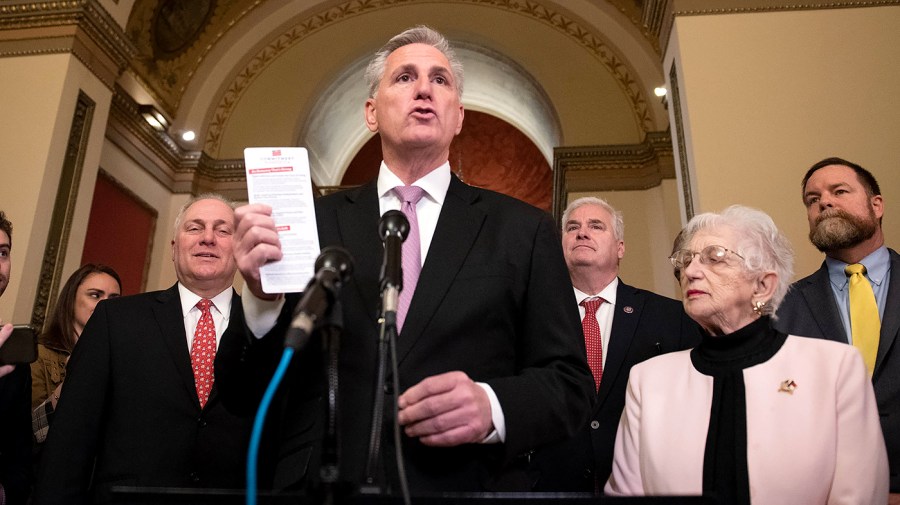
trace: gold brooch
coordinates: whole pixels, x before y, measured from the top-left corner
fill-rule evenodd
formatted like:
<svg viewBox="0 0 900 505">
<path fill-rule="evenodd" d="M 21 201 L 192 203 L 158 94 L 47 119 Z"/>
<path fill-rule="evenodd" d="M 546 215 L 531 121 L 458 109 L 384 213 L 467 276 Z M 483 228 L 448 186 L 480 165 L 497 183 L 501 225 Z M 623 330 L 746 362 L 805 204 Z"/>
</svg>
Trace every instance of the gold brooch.
<svg viewBox="0 0 900 505">
<path fill-rule="evenodd" d="M 788 379 L 782 382 L 779 387 L 778 392 L 785 392 L 792 395 L 794 391 L 798 386 L 793 380 Z"/>
</svg>

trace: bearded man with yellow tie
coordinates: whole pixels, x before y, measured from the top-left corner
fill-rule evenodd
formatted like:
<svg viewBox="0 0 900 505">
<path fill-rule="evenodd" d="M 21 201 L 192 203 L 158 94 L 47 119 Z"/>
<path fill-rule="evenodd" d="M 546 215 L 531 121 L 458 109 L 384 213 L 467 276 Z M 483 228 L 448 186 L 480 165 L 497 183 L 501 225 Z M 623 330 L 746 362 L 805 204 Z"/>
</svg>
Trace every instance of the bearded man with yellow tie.
<svg viewBox="0 0 900 505">
<path fill-rule="evenodd" d="M 219 195 L 203 194 L 187 202 L 176 219 L 171 251 L 178 283 L 166 290 L 100 301 L 85 328 L 67 366 L 67 377 L 42 455 L 34 503 L 40 505 L 108 502 L 111 486 L 145 486 L 226 488 L 243 486 L 245 456 L 252 419 L 227 412 L 218 397 L 213 368 L 217 344 L 228 324 L 244 325 L 242 306 L 232 287 L 236 267 L 232 252 L 234 224 L 233 205 Z"/>
<path fill-rule="evenodd" d="M 896 346 L 900 329 L 900 255 L 885 246 L 882 228 L 883 198 L 875 177 L 867 170 L 856 164 L 840 158 L 827 158 L 813 165 L 802 180 L 802 193 L 810 228 L 810 241 L 827 256 L 819 270 L 793 284 L 777 313 L 776 328 L 785 333 L 826 339 L 849 343 L 858 348 L 871 375 L 889 458 L 891 503 L 900 503 L 900 353 Z"/>
</svg>

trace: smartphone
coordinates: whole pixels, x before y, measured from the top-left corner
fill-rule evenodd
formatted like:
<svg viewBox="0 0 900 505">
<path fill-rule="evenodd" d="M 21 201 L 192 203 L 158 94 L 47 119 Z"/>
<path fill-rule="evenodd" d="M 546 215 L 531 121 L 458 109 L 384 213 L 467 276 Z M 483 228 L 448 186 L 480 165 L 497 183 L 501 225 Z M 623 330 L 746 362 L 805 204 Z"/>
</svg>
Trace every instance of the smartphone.
<svg viewBox="0 0 900 505">
<path fill-rule="evenodd" d="M 12 333 L 5 343 L 0 348 L 0 365 L 15 364 L 29 364 L 37 360 L 37 332 L 31 325 L 15 325 Z"/>
</svg>

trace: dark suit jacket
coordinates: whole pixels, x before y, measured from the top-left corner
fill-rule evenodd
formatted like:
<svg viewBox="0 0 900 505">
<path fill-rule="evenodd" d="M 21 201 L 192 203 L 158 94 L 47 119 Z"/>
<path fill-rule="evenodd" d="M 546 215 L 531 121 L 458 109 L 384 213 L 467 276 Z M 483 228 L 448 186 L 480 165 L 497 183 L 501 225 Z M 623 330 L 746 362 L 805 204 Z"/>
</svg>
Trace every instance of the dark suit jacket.
<svg viewBox="0 0 900 505">
<path fill-rule="evenodd" d="M 616 306 L 602 379 L 589 422 L 584 424 L 575 437 L 537 451 L 533 459 L 534 467 L 539 471 L 536 491 L 566 491 L 594 492 L 596 480 L 601 490 L 610 475 L 617 429 L 625 401 L 626 387 L 631 367 L 660 354 L 694 347 L 700 340 L 700 327 L 685 314 L 681 302 L 627 285 L 620 280 L 616 296 Z"/>
<path fill-rule="evenodd" d="M 900 337 L 900 266 L 900 255 L 890 248 L 890 281 L 882 323 L 879 344 L 873 378 L 873 383 L 887 449 L 890 468 L 890 488 L 892 493 L 900 493 Z M 794 283 L 778 310 L 775 326 L 782 332 L 795 335 L 827 339 L 847 343 L 846 335 L 831 287 L 827 267 L 824 262 L 818 271 Z"/>
<path fill-rule="evenodd" d="M 404 451 L 411 492 L 474 491 L 497 489 L 528 490 L 524 454 L 540 445 L 569 436 L 586 419 L 592 390 L 575 302 L 554 223 L 547 214 L 512 198 L 465 185 L 453 176 L 397 347 L 401 392 L 427 377 L 459 369 L 476 381 L 488 383 L 496 393 L 506 418 L 506 443 L 490 445 L 470 444 L 452 448 L 431 448 L 404 437 Z M 362 480 L 367 452 L 375 374 L 379 297 L 379 272 L 384 250 L 377 232 L 380 211 L 374 182 L 360 188 L 319 198 L 316 205 L 320 245 L 342 245 L 355 259 L 354 275 L 341 291 L 344 324 L 340 357 L 341 459 L 342 477 L 358 484 Z M 245 334 L 226 334 L 216 363 L 223 394 L 259 377 L 258 364 L 270 356 L 264 376 L 270 377 L 292 302 L 288 303 L 278 326 L 259 342 Z M 298 447 L 315 440 L 314 420 L 296 422 L 311 412 L 302 401 L 317 402 L 317 394 L 310 393 L 310 384 L 323 374 L 315 365 L 294 363 L 294 376 L 285 378 L 289 395 L 295 395 L 295 401 L 282 403 L 287 413 L 275 411 L 274 417 L 295 421 L 279 437 Z M 280 443 L 280 464 L 294 456 L 287 478 L 275 475 L 276 487 L 298 480 L 309 456 L 308 450 L 300 458 Z M 390 433 L 392 417 L 385 420 L 385 433 Z M 318 353 L 310 347 L 303 355 L 316 357 Z M 314 372 L 299 380 L 300 370 Z M 388 406 L 397 400 L 388 394 Z"/>
<path fill-rule="evenodd" d="M 6 503 L 10 505 L 25 504 L 31 489 L 31 457 L 33 436 L 31 430 L 31 378 L 29 365 L 19 364 L 12 373 L 0 378 L 0 481 L 6 493 Z"/>
<path fill-rule="evenodd" d="M 167 290 L 107 300 L 98 304 L 75 348 L 67 367 L 67 377 L 41 458 L 35 504 L 72 504 L 109 499 L 104 494 L 111 485 L 238 488 L 243 486 L 246 448 L 251 420 L 233 415 L 225 410 L 214 386 L 206 406 L 201 410 L 196 392 L 186 339 L 177 284 Z M 234 295 L 229 323 L 244 327 L 243 312 L 239 297 Z"/>
</svg>

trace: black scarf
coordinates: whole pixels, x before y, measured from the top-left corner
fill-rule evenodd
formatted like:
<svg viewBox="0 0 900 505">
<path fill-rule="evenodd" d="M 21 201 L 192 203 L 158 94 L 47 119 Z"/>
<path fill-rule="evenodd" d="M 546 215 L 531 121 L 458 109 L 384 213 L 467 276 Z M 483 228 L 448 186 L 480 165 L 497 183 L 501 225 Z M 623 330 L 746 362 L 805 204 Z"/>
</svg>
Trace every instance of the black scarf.
<svg viewBox="0 0 900 505">
<path fill-rule="evenodd" d="M 704 456 L 703 475 L 703 495 L 716 497 L 722 504 L 750 505 L 747 451 L 746 402 L 743 370 L 767 361 L 779 351 L 788 336 L 773 329 L 770 317 L 764 316 L 729 335 L 719 336 L 704 335 L 701 344 L 691 351 L 691 363 L 700 373 L 713 377 L 713 393 L 709 424 Z"/>
</svg>

